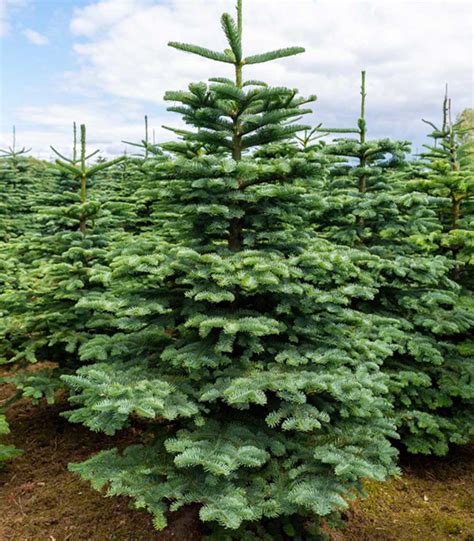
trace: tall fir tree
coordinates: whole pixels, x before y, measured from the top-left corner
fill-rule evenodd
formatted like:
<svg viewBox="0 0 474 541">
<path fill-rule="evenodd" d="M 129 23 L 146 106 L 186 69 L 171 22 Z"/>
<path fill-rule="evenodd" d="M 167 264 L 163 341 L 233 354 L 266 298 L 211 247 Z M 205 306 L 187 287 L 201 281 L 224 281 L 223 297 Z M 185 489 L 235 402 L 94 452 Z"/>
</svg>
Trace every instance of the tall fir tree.
<svg viewBox="0 0 474 541">
<path fill-rule="evenodd" d="M 393 470 L 394 451 L 387 438 L 396 436 L 388 415 L 385 380 L 378 366 L 395 348 L 388 338 L 393 320 L 367 314 L 351 307 L 356 299 L 372 298 L 377 286 L 371 269 L 378 259 L 367 253 L 338 246 L 315 235 L 311 221 L 313 209 L 311 190 L 321 177 L 321 161 L 299 151 L 280 156 L 275 145 L 289 141 L 294 134 L 308 127 L 294 121 L 311 110 L 307 107 L 315 98 L 301 98 L 295 89 L 269 86 L 260 80 L 244 80 L 243 67 L 299 54 L 304 49 L 293 47 L 245 57 L 242 48 L 242 2 L 238 0 L 236 21 L 226 13 L 220 19 L 230 48 L 222 52 L 171 41 L 171 47 L 229 65 L 234 71 L 234 79 L 220 77 L 190 85 L 187 91 L 168 92 L 164 98 L 175 103 L 169 109 L 181 114 L 189 129 L 179 131 L 180 140 L 165 146 L 171 158 L 150 163 L 149 171 L 161 193 L 157 211 L 161 219 L 159 238 L 152 244 L 149 235 L 140 236 L 111 262 L 107 294 L 88 299 L 98 314 L 115 314 L 116 333 L 99 334 L 80 348 L 84 358 L 100 361 L 64 378 L 72 389 L 70 420 L 111 435 L 139 417 L 149 423 L 146 437 L 123 452 L 108 450 L 70 468 L 99 489 L 107 485 L 109 495 L 126 495 L 153 514 L 157 529 L 166 527 L 165 511 L 193 503 L 200 505 L 200 518 L 212 528 L 209 540 L 319 539 L 320 518 L 331 516 L 361 489 L 361 478 L 383 479 Z"/>
</svg>

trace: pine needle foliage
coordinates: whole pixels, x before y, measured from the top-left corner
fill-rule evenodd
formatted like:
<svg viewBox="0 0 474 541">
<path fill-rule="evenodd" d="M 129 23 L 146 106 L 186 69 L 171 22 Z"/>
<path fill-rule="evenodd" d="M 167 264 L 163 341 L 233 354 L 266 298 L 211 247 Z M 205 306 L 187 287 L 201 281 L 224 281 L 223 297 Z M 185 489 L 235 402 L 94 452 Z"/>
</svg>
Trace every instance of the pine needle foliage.
<svg viewBox="0 0 474 541">
<path fill-rule="evenodd" d="M 230 48 L 223 52 L 172 42 L 171 47 L 234 66 L 235 77 L 190 84 L 188 90 L 167 92 L 170 110 L 180 113 L 189 129 L 179 131 L 180 140 L 165 146 L 170 158 L 150 161 L 146 168 L 160 192 L 155 214 L 161 218 L 160 236 L 139 235 L 110 262 L 107 295 L 89 296 L 83 305 L 95 311 L 95 318 L 114 316 L 115 332 L 99 333 L 79 348 L 83 358 L 91 363 L 64 379 L 71 388 L 74 409 L 66 415 L 71 420 L 112 435 L 138 418 L 149 422 L 148 437 L 123 451 L 107 450 L 82 463 L 70 466 L 97 489 L 107 486 L 109 495 L 126 495 L 153 514 L 157 529 L 166 527 L 166 512 L 190 503 L 200 504 L 200 519 L 210 527 L 211 539 L 319 539 L 320 518 L 331 517 L 361 490 L 361 478 L 383 479 L 393 471 L 394 450 L 387 439 L 396 436 L 392 422 L 387 419 L 386 379 L 378 367 L 396 346 L 389 341 L 393 319 L 366 314 L 352 307 L 356 299 L 370 299 L 376 291 L 376 256 L 335 244 L 315 235 L 311 219 L 314 207 L 312 191 L 324 174 L 324 161 L 294 148 L 290 158 L 276 149 L 309 126 L 298 123 L 316 97 L 302 98 L 295 89 L 244 80 L 243 66 L 301 53 L 300 47 L 245 57 L 242 40 L 242 4 L 237 2 L 237 20 L 224 13 L 221 22 Z"/>
</svg>

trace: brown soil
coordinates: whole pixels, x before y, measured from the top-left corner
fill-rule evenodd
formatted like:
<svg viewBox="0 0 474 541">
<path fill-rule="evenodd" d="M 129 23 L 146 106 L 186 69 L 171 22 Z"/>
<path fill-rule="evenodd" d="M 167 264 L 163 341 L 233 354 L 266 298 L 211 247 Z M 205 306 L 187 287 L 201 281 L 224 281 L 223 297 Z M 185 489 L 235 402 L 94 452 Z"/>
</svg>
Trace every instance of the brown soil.
<svg viewBox="0 0 474 541">
<path fill-rule="evenodd" d="M 133 430 L 125 431 L 113 438 L 93 433 L 78 425 L 71 425 L 58 414 L 68 407 L 64 398 L 54 406 L 43 404 L 34 406 L 24 399 L 11 407 L 8 416 L 13 431 L 7 440 L 26 452 L 23 456 L 12 461 L 0 472 L 0 541 L 199 541 L 203 538 L 196 510 L 191 508 L 169 515 L 169 526 L 164 532 L 154 532 L 148 513 L 130 509 L 126 498 L 105 498 L 67 470 L 67 463 L 83 460 L 99 450 L 109 447 L 122 447 L 137 438 Z M 455 540 L 474 541 L 474 510 L 472 494 L 474 490 L 474 448 L 457 449 L 446 459 L 402 458 L 403 477 L 384 483 L 367 483 L 368 498 L 355 503 L 346 514 L 348 524 L 346 528 L 331 535 L 333 541 L 436 541 Z M 11 393 L 12 389 L 4 385 L 0 390 L 0 401 Z"/>
<path fill-rule="evenodd" d="M 99 450 L 111 447 L 124 447 L 138 438 L 133 430 L 123 432 L 113 438 L 91 432 L 80 425 L 72 425 L 58 414 L 69 408 L 66 400 L 60 398 L 54 407 L 44 403 L 34 406 L 28 401 L 22 399 L 10 408 L 7 416 L 12 432 L 6 440 L 24 451 L 24 455 L 8 463 L 0 473 L 0 541 L 199 541 L 203 537 L 199 532 L 199 520 L 195 509 L 189 508 L 170 515 L 168 528 L 162 532 L 154 531 L 149 513 L 130 509 L 127 498 L 104 497 L 67 470 L 68 463 L 84 460 Z M 12 389 L 5 385 L 0 390 L 0 401 L 12 393 Z"/>
</svg>

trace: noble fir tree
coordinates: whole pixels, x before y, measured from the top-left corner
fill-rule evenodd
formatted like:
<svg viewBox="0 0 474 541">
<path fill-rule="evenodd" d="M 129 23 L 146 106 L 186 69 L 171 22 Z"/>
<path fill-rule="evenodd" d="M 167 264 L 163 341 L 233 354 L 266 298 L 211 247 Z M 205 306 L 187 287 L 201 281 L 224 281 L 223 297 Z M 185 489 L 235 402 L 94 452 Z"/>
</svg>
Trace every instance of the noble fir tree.
<svg viewBox="0 0 474 541">
<path fill-rule="evenodd" d="M 111 247 L 112 232 L 107 232 L 111 216 L 102 209 L 99 202 L 89 197 L 89 186 L 98 172 L 119 162 L 122 158 L 90 166 L 86 161 L 99 151 L 86 155 L 86 130 L 83 124 L 80 128 L 80 147 L 78 151 L 75 128 L 72 158 L 67 158 L 59 154 L 53 184 L 54 190 L 43 192 L 37 195 L 38 204 L 35 215 L 38 231 L 24 236 L 10 247 L 10 255 L 18 262 L 15 282 L 7 284 L 0 296 L 1 334 L 0 363 L 18 363 L 23 366 L 29 363 L 44 360 L 59 363 L 59 372 L 74 368 L 77 362 L 77 350 L 95 324 L 89 311 L 80 306 L 81 301 L 89 292 L 101 288 L 90 280 L 93 267 L 105 265 L 107 252 Z M 53 389 L 57 383 L 57 369 L 50 373 L 19 374 L 13 380 L 26 396 L 37 398 L 43 394 L 51 401 Z"/>
<path fill-rule="evenodd" d="M 451 115 L 451 101 L 446 92 L 443 102 L 443 117 L 441 128 L 429 121 L 423 121 L 434 129 L 428 136 L 434 141 L 432 145 L 425 145 L 426 151 L 421 154 L 422 175 L 417 176 L 409 183 L 409 187 L 426 193 L 437 198 L 437 216 L 441 226 L 439 234 L 431 239 L 435 244 L 438 252 L 448 256 L 456 261 L 452 274 L 454 279 L 472 291 L 474 287 L 474 236 L 473 232 L 474 220 L 474 126 L 464 117 L 453 123 Z"/>
<path fill-rule="evenodd" d="M 452 443 L 466 443 L 472 436 L 472 368 L 464 339 L 474 322 L 473 314 L 461 302 L 460 289 L 451 278 L 451 262 L 440 254 L 433 253 L 433 240 L 443 232 L 436 213 L 439 193 L 418 190 L 411 180 L 413 171 L 403 156 L 409 149 L 407 142 L 367 139 L 365 73 L 362 72 L 361 111 L 357 127 L 348 129 L 317 129 L 329 133 L 350 133 L 344 138 L 339 138 L 325 148 L 325 153 L 343 160 L 334 164 L 322 197 L 324 201 L 317 216 L 316 227 L 328 238 L 368 252 L 379 257 L 376 267 L 378 274 L 378 291 L 371 299 L 357 302 L 358 308 L 369 313 L 396 318 L 399 323 L 397 332 L 392 337 L 399 344 L 395 352 L 384 360 L 383 368 L 389 379 L 395 417 L 402 442 L 411 452 L 445 454 Z"/>
<path fill-rule="evenodd" d="M 107 485 L 109 495 L 126 495 L 153 514 L 156 528 L 166 527 L 166 511 L 198 503 L 200 519 L 210 528 L 210 539 L 319 539 L 320 517 L 330 517 L 361 489 L 361 478 L 383 479 L 393 470 L 394 451 L 387 439 L 396 435 L 387 416 L 386 386 L 378 364 L 394 349 L 389 339 L 392 320 L 359 312 L 351 306 L 355 299 L 370 298 L 376 289 L 371 272 L 374 258 L 369 254 L 339 246 L 318 237 L 312 232 L 310 199 L 306 198 L 321 174 L 321 163 L 297 151 L 290 158 L 263 151 L 269 145 L 287 141 L 307 126 L 296 123 L 315 97 L 301 98 L 295 89 L 270 86 L 261 81 L 244 79 L 244 67 L 298 54 L 304 49 L 295 47 L 245 57 L 242 48 L 242 1 L 237 2 L 237 20 L 224 13 L 221 21 L 230 48 L 220 52 L 172 41 L 172 47 L 232 66 L 235 76 L 191 84 L 187 91 L 168 92 L 165 96 L 187 124 L 168 159 L 150 163 L 149 173 L 161 190 L 161 234 L 153 246 L 149 236 L 136 236 L 134 246 L 128 246 L 110 263 L 107 294 L 88 299 L 98 314 L 115 315 L 116 332 L 99 334 L 81 347 L 82 357 L 99 361 L 65 377 L 73 392 L 69 419 L 110 435 L 140 418 L 149 424 L 144 440 L 121 451 L 108 449 L 72 468 L 99 489 Z"/>
<path fill-rule="evenodd" d="M 0 294 L 16 290 L 19 286 L 19 282 L 23 267 L 20 247 L 24 239 L 38 234 L 41 229 L 36 219 L 35 209 L 40 201 L 40 195 L 48 191 L 51 185 L 49 164 L 28 156 L 31 149 L 17 147 L 16 138 L 16 130 L 13 126 L 12 145 L 0 151 Z M 0 334 L 1 336 L 7 314 L 2 306 L 0 306 Z M 8 348 L 8 340 L 3 340 L 0 348 Z M 2 362 L 0 353 L 0 364 Z"/>
<path fill-rule="evenodd" d="M 49 173 L 49 164 L 28 156 L 31 149 L 23 147 L 18 150 L 16 142 L 16 130 L 13 126 L 12 145 L 6 149 L 0 149 L 0 242 L 10 242 L 22 235 L 29 233 L 35 229 L 36 225 L 34 218 L 34 208 L 37 203 L 37 195 L 48 189 L 50 184 Z"/>
<path fill-rule="evenodd" d="M 450 323 L 443 326 L 438 337 L 438 349 L 443 352 L 444 363 L 440 366 L 435 388 L 432 392 L 431 403 L 437 407 L 442 415 L 440 419 L 440 429 L 448 442 L 467 443 L 474 435 L 474 367 L 472 361 L 474 357 L 474 343 L 472 339 L 472 328 L 474 324 L 474 298 L 473 294 L 474 276 L 474 144 L 473 140 L 474 128 L 469 122 L 469 110 L 454 123 L 452 119 L 451 102 L 446 88 L 442 109 L 442 120 L 439 125 L 423 120 L 433 129 L 429 136 L 433 142 L 424 146 L 426 150 L 421 155 L 421 159 L 413 164 L 413 171 L 409 172 L 403 191 L 409 194 L 417 191 L 428 195 L 438 223 L 437 231 L 415 237 L 416 243 L 427 247 L 432 257 L 438 261 L 442 255 L 449 261 L 449 277 L 458 284 L 458 295 L 454 298 L 455 308 L 441 316 Z M 454 303 L 452 298 L 447 303 Z"/>
<path fill-rule="evenodd" d="M 355 127 L 345 128 L 329 128 L 318 126 L 315 133 L 338 136 L 331 143 L 323 148 L 325 154 L 334 158 L 334 162 L 325 192 L 326 212 L 319 219 L 327 237 L 352 246 L 359 245 L 369 245 L 380 254 L 389 251 L 401 240 L 412 234 L 431 230 L 434 217 L 433 212 L 427 206 L 428 201 L 427 197 L 398 198 L 393 186 L 397 181 L 398 176 L 407 166 L 406 155 L 410 150 L 410 143 L 406 141 L 394 141 L 390 139 L 369 139 L 367 135 L 366 104 L 366 72 L 361 71 L 361 91 L 360 114 Z"/>
<path fill-rule="evenodd" d="M 152 158 L 159 159 L 163 157 L 163 152 L 156 144 L 154 140 L 150 141 L 148 116 L 145 116 L 145 128 L 144 137 L 139 143 L 122 141 L 128 145 L 132 146 L 135 152 L 127 155 L 127 159 L 111 167 L 104 170 L 96 176 L 94 193 L 101 201 L 104 208 L 110 211 L 116 222 L 116 227 L 121 227 L 132 234 L 151 229 L 156 225 L 153 214 L 154 203 L 157 196 L 154 184 L 148 185 L 148 176 L 145 169 Z"/>
</svg>

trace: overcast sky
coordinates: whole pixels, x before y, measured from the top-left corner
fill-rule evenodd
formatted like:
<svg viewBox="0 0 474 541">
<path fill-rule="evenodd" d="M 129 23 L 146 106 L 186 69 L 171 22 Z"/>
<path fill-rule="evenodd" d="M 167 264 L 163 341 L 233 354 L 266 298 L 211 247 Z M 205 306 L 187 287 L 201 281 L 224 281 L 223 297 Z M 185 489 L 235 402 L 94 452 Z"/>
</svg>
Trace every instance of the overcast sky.
<svg viewBox="0 0 474 541">
<path fill-rule="evenodd" d="M 16 125 L 18 145 L 32 147 L 34 155 L 49 158 L 49 144 L 68 151 L 73 120 L 87 125 L 91 143 L 109 154 L 121 153 L 125 147 L 120 141 L 142 139 L 144 114 L 148 114 L 158 142 L 170 138 L 160 125 L 180 125 L 179 116 L 167 113 L 162 97 L 167 89 L 184 89 L 189 82 L 204 80 L 211 76 L 231 76 L 230 67 L 166 47 L 169 40 L 190 42 L 218 49 L 226 47 L 218 19 L 223 11 L 234 12 L 234 0 L 0 0 L 0 55 L 1 81 L 0 110 L 0 149 L 10 144 L 12 123 Z M 359 1 L 333 0 L 244 0 L 244 53 L 251 54 L 293 45 L 306 47 L 306 54 L 246 69 L 246 77 L 263 79 L 272 84 L 299 88 L 303 94 L 315 93 L 318 97 L 310 122 L 335 127 L 352 126 L 358 117 L 360 70 L 367 70 L 367 113 L 369 136 L 412 140 L 416 152 L 425 141 L 426 129 L 420 118 L 436 121 L 440 118 L 444 84 L 448 82 L 455 113 L 473 105 L 473 3 L 468 0 L 426 1 L 379 0 Z"/>
</svg>

